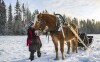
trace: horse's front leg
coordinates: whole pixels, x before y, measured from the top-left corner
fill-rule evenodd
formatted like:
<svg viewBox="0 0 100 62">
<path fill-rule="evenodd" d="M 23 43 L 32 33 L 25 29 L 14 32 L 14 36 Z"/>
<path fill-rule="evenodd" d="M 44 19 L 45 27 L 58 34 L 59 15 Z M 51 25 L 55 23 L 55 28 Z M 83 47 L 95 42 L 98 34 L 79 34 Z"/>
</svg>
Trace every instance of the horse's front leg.
<svg viewBox="0 0 100 62">
<path fill-rule="evenodd" d="M 53 60 L 58 60 L 59 59 L 58 54 L 58 41 L 54 40 L 53 41 L 55 48 L 56 54 L 56 58 Z"/>
<path fill-rule="evenodd" d="M 63 40 L 61 41 L 60 42 L 60 48 L 62 55 L 62 60 L 64 60 L 64 40 Z"/>
</svg>

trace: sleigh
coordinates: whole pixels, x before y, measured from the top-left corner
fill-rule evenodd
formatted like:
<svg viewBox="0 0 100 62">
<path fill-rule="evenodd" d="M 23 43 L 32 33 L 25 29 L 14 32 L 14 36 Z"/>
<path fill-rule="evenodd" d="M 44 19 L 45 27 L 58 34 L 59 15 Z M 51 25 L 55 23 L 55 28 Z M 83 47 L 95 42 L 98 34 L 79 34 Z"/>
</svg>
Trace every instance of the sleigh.
<svg viewBox="0 0 100 62">
<path fill-rule="evenodd" d="M 82 34 L 79 34 L 79 36 L 86 46 L 89 47 L 93 42 L 93 36 L 88 36 L 84 33 L 80 33 Z M 78 42 L 78 47 L 80 48 L 84 48 L 84 51 L 86 49 L 82 43 L 80 42 Z"/>
</svg>

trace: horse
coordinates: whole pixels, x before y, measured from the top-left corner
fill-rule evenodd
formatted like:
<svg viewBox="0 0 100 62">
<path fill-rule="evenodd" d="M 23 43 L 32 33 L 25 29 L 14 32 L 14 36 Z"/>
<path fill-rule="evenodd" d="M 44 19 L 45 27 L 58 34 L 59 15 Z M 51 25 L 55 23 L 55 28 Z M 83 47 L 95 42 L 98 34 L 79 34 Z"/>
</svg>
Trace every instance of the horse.
<svg viewBox="0 0 100 62">
<path fill-rule="evenodd" d="M 72 42 L 73 46 L 72 49 L 74 53 L 76 50 L 76 54 L 78 52 L 77 49 L 78 43 L 77 39 L 78 40 L 77 38 L 70 29 L 67 24 L 64 24 L 63 30 L 64 32 L 65 38 L 63 35 L 61 30 L 59 31 L 55 30 L 56 26 L 56 24 L 57 20 L 55 19 L 57 19 L 55 15 L 47 14 L 40 14 L 42 13 L 39 14 L 34 16 L 35 20 L 34 18 L 35 29 L 36 31 L 40 31 L 44 32 L 49 31 L 52 38 L 52 40 L 54 44 L 56 53 L 56 57 L 55 60 L 56 60 L 60 59 L 58 57 L 58 40 L 60 44 L 60 49 L 62 56 L 62 60 L 64 60 L 64 44 L 66 40 L 68 48 L 67 53 L 69 53 L 70 49 L 70 40 L 74 41 Z M 77 32 L 78 30 L 75 24 L 71 23 L 70 22 L 70 26 L 74 28 L 73 29 Z"/>
</svg>

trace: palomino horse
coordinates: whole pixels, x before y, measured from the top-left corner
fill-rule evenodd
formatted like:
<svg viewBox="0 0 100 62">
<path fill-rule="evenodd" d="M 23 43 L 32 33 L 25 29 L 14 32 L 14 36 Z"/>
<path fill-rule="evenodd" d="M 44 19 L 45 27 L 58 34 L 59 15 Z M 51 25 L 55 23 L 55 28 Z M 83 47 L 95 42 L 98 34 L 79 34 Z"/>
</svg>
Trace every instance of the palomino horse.
<svg viewBox="0 0 100 62">
<path fill-rule="evenodd" d="M 73 43 L 74 47 L 73 45 L 73 51 L 76 51 L 77 53 L 77 43 L 78 43 L 77 39 L 70 29 L 69 28 L 67 24 L 63 27 L 63 29 L 65 37 L 63 36 L 62 31 L 57 31 L 55 30 L 56 26 L 56 20 L 57 22 L 56 17 L 55 15 L 47 14 L 43 14 L 39 13 L 41 14 L 35 15 L 35 20 L 34 21 L 35 25 L 35 29 L 38 31 L 42 31 L 43 32 L 47 30 L 49 31 L 53 41 L 55 48 L 56 53 L 56 57 L 55 60 L 56 60 L 60 59 L 58 57 L 58 40 L 60 43 L 60 48 L 62 55 L 62 59 L 64 59 L 64 41 L 68 42 L 67 43 L 68 48 L 67 53 L 69 53 L 70 49 L 70 44 L 69 40 L 74 40 Z M 72 26 L 77 33 L 77 29 L 75 25 L 74 24 L 70 24 L 71 28 Z"/>
</svg>

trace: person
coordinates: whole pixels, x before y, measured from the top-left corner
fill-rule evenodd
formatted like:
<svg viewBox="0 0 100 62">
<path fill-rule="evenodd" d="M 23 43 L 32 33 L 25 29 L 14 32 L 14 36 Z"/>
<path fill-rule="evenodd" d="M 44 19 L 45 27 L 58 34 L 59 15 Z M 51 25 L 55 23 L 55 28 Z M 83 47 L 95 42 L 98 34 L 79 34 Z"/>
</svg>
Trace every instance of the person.
<svg viewBox="0 0 100 62">
<path fill-rule="evenodd" d="M 35 35 L 35 30 L 34 23 L 32 23 L 28 29 L 27 32 L 28 37 L 27 38 L 27 46 L 29 46 L 30 57 L 29 58 L 31 61 L 34 60 L 34 53 L 37 52 L 37 56 L 40 57 L 41 57 L 41 54 L 40 49 L 42 45 L 40 38 L 40 37 Z"/>
</svg>

